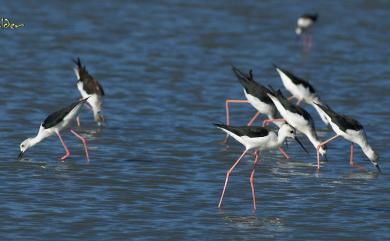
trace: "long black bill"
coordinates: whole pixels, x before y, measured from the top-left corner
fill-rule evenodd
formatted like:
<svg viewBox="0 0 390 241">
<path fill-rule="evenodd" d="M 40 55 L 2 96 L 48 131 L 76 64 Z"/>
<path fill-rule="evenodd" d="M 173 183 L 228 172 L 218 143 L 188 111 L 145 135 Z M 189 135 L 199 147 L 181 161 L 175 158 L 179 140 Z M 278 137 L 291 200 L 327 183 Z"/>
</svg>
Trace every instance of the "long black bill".
<svg viewBox="0 0 390 241">
<path fill-rule="evenodd" d="M 378 172 L 382 174 L 382 172 L 378 164 L 374 166 L 377 168 Z"/>
<path fill-rule="evenodd" d="M 309 154 L 309 153 L 306 148 L 305 148 L 301 142 L 302 141 L 298 141 L 300 140 L 296 137 L 294 137 L 295 141 L 299 144 L 306 153 Z"/>
<path fill-rule="evenodd" d="M 18 160 L 22 159 L 24 152 L 21 151 L 19 155 L 18 154 L 18 159 L 16 160 Z"/>
</svg>

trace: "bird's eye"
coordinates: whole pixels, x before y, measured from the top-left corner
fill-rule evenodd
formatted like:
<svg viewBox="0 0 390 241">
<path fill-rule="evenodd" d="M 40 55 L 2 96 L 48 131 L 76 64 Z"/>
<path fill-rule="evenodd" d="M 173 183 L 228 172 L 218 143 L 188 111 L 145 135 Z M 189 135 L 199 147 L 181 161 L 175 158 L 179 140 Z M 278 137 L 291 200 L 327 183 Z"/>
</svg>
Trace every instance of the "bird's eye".
<svg viewBox="0 0 390 241">
<path fill-rule="evenodd" d="M 22 144 L 21 147 L 24 148 L 24 144 Z"/>
<path fill-rule="evenodd" d="M 291 129 L 290 133 L 293 134 L 294 133 Z"/>
</svg>

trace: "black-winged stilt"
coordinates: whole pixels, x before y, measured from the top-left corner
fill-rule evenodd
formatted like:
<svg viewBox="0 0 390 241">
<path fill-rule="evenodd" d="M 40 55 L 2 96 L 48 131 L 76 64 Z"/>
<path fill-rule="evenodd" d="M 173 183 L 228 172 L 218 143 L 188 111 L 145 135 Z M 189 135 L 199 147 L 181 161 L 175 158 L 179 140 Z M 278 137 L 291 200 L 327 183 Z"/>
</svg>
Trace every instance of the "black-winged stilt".
<svg viewBox="0 0 390 241">
<path fill-rule="evenodd" d="M 311 47 L 311 38 L 310 36 L 306 36 L 305 34 L 312 26 L 317 20 L 318 18 L 318 14 L 310 14 L 306 13 L 308 14 L 303 14 L 302 16 L 298 18 L 297 22 L 297 26 L 295 30 L 296 34 L 299 35 L 303 35 L 305 49 L 307 49 Z"/>
<path fill-rule="evenodd" d="M 274 103 L 279 112 L 286 122 L 292 126 L 300 132 L 306 135 L 316 149 L 321 142 L 318 138 L 316 132 L 314 122 L 312 118 L 308 112 L 299 106 L 293 104 L 286 99 L 282 94 L 280 90 L 278 91 L 273 91 L 273 94 L 269 93 L 268 95 Z M 321 155 L 326 155 L 326 146 L 321 146 L 318 150 Z"/>
<path fill-rule="evenodd" d="M 281 68 L 274 64 L 274 66 L 280 77 L 284 86 L 292 95 L 289 99 L 293 98 L 297 99 L 297 106 L 303 101 L 314 107 L 319 114 L 323 122 L 327 125 L 329 124 L 326 118 L 323 114 L 313 102 L 321 103 L 320 99 L 317 94 L 315 90 L 310 83 L 303 79 L 295 75 L 289 71 Z"/>
<path fill-rule="evenodd" d="M 268 118 L 263 121 L 263 126 L 273 121 L 279 128 L 283 124 L 284 120 L 279 117 L 276 108 L 271 100 L 267 95 L 268 89 L 258 83 L 254 80 L 252 70 L 250 70 L 248 75 L 244 74 L 236 67 L 232 66 L 232 70 L 238 79 L 243 88 L 244 93 L 247 100 L 236 100 L 226 99 L 226 124 L 229 125 L 230 124 L 230 120 L 229 103 L 248 103 L 254 107 L 257 111 L 256 113 L 248 123 L 247 125 L 251 126 L 255 120 L 261 113 L 265 114 Z M 287 159 L 289 158 L 286 152 L 280 147 L 279 150 Z M 225 140 L 227 140 L 228 134 Z"/>
<path fill-rule="evenodd" d="M 319 144 L 318 148 L 330 142 L 340 136 L 351 142 L 350 151 L 350 165 L 362 169 L 364 169 L 354 163 L 353 160 L 354 143 L 360 146 L 363 152 L 375 167 L 381 172 L 379 165 L 379 156 L 372 148 L 368 143 L 366 134 L 362 125 L 356 120 L 350 117 L 345 115 L 339 114 L 334 111 L 328 106 L 323 105 L 318 103 L 315 103 L 324 113 L 336 135 L 333 137 Z M 317 168 L 320 169 L 319 156 L 317 153 Z"/>
<path fill-rule="evenodd" d="M 274 131 L 270 131 L 265 127 L 241 126 L 237 127 L 229 126 L 222 124 L 214 124 L 225 132 L 243 145 L 244 145 L 245 149 L 239 158 L 235 162 L 231 168 L 227 171 L 226 178 L 224 186 L 218 206 L 221 207 L 223 198 L 225 193 L 230 174 L 246 153 L 251 150 L 256 149 L 255 156 L 254 164 L 251 173 L 250 178 L 250 182 L 252 191 L 253 203 L 253 208 L 256 209 L 256 204 L 254 187 L 253 182 L 255 168 L 259 158 L 259 151 L 264 150 L 273 149 L 279 147 L 284 141 L 288 137 L 294 138 L 306 152 L 306 150 L 304 147 L 295 135 L 295 131 L 294 128 L 287 124 L 282 124 L 277 135 Z"/>
<path fill-rule="evenodd" d="M 19 161 L 22 158 L 24 153 L 30 148 L 34 146 L 40 142 L 44 139 L 56 133 L 59 138 L 66 152 L 66 154 L 60 160 L 65 160 L 70 154 L 70 153 L 59 132 L 68 127 L 68 126 L 72 120 L 76 118 L 80 111 L 82 106 L 87 100 L 87 98 L 82 100 L 75 102 L 66 107 L 59 110 L 47 116 L 47 118 L 43 121 L 41 125 L 38 133 L 35 137 L 29 138 L 23 141 L 20 145 L 20 153 L 18 157 Z M 83 143 L 87 159 L 89 162 L 89 156 L 87 147 L 87 143 L 84 137 L 83 137 L 71 129 L 70 132 L 80 139 Z"/>
<path fill-rule="evenodd" d="M 82 64 L 79 57 L 77 60 L 73 60 L 76 65 L 74 69 L 77 79 L 77 87 L 83 99 L 89 97 L 87 103 L 91 106 L 95 121 L 97 122 L 99 126 L 104 122 L 103 114 L 102 116 L 101 112 L 102 104 L 102 99 L 104 95 L 104 91 L 103 88 L 94 77 L 90 75 L 86 69 Z M 77 116 L 77 122 L 79 126 L 80 124 L 79 119 Z"/>
<path fill-rule="evenodd" d="M 254 107 L 258 111 L 248 123 L 248 126 L 252 125 L 256 118 L 262 113 L 268 116 L 268 120 L 272 120 L 279 119 L 275 123 L 279 127 L 283 124 L 284 120 L 277 117 L 278 112 L 270 98 L 267 95 L 268 89 L 254 80 L 252 70 L 250 70 L 248 75 L 244 74 L 237 68 L 233 66 L 232 69 L 234 73 L 238 79 L 243 88 L 244 94 L 247 100 L 234 100 L 226 99 L 226 121 L 228 126 L 230 121 L 229 114 L 229 103 L 248 103 Z M 263 123 L 263 126 L 267 122 L 267 118 Z"/>
</svg>

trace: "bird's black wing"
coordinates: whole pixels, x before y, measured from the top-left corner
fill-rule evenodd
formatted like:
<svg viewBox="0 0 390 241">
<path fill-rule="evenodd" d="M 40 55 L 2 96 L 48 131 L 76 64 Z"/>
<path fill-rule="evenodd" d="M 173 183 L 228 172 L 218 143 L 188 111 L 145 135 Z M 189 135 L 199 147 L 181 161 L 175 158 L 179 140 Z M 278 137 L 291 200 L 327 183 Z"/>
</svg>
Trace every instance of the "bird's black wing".
<svg viewBox="0 0 390 241">
<path fill-rule="evenodd" d="M 287 100 L 280 90 L 276 91 L 272 89 L 271 91 L 272 93 L 271 94 L 276 97 L 284 108 L 289 111 L 293 113 L 296 113 L 302 116 L 303 116 L 304 119 L 308 121 L 311 126 L 311 127 L 315 128 L 314 123 L 314 122 L 311 116 L 306 110 L 301 107 L 294 104 Z"/>
<path fill-rule="evenodd" d="M 269 130 L 268 129 L 264 127 L 244 126 L 229 126 L 222 124 L 213 124 L 216 125 L 216 126 L 229 131 L 239 136 L 246 136 L 254 138 L 255 137 L 263 137 L 268 135 L 269 134 Z"/>
<path fill-rule="evenodd" d="M 301 84 L 303 87 L 308 88 L 311 93 L 313 94 L 315 93 L 315 89 L 305 80 L 295 75 L 289 71 L 281 68 L 274 64 L 274 67 L 280 70 L 290 78 L 293 83 L 297 85 Z"/>
<path fill-rule="evenodd" d="M 315 14 L 306 13 L 302 15 L 301 18 L 311 19 L 313 22 L 317 21 L 318 17 L 318 14 L 317 13 Z"/>
<path fill-rule="evenodd" d="M 96 94 L 102 96 L 104 95 L 104 91 L 102 87 L 94 77 L 90 75 L 86 69 L 86 66 L 82 66 L 80 59 L 81 58 L 77 58 L 77 60 L 73 60 L 74 62 L 77 66 L 77 70 L 79 74 L 80 78 L 79 81 L 83 82 L 83 88 L 87 93 L 88 94 Z"/>
<path fill-rule="evenodd" d="M 247 75 L 243 73 L 237 68 L 233 66 L 232 65 L 232 70 L 247 93 L 256 97 L 261 101 L 268 104 L 273 104 L 273 103 L 267 94 L 267 88 L 256 82 L 253 77 L 252 71 L 250 71 L 248 75 Z"/>
<path fill-rule="evenodd" d="M 345 115 L 339 114 L 332 110 L 329 106 L 321 105 L 322 104 L 315 103 L 318 107 L 322 109 L 331 119 L 331 121 L 337 125 L 341 130 L 345 132 L 347 129 L 359 131 L 363 129 L 363 126 L 356 120 L 349 116 Z"/>
<path fill-rule="evenodd" d="M 86 99 L 85 99 L 73 103 L 68 106 L 50 114 L 47 118 L 43 121 L 42 126 L 46 129 L 50 128 L 56 125 L 62 121 L 65 117 L 68 114 L 77 106 L 82 102 L 85 102 Z"/>
</svg>

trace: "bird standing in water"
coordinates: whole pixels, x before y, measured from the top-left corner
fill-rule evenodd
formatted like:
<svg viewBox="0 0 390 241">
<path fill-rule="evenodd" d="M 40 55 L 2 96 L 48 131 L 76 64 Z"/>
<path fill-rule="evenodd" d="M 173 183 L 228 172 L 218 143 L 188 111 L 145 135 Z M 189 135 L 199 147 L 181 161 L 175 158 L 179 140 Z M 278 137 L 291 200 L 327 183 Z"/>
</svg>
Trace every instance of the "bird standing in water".
<svg viewBox="0 0 390 241">
<path fill-rule="evenodd" d="M 368 143 L 366 134 L 363 127 L 359 122 L 354 119 L 350 117 L 345 115 L 339 114 L 334 111 L 328 106 L 323 105 L 318 103 L 315 103 L 325 114 L 332 128 L 336 134 L 335 136 L 319 144 L 317 150 L 322 146 L 332 141 L 340 136 L 351 142 L 350 151 L 350 158 L 349 162 L 351 166 L 356 167 L 359 169 L 364 170 L 364 169 L 353 162 L 354 142 L 360 146 L 364 153 L 375 167 L 381 172 L 379 165 L 379 156 L 372 148 Z M 317 151 L 317 168 L 320 169 L 319 155 Z"/>
<path fill-rule="evenodd" d="M 35 137 L 29 138 L 23 141 L 20 145 L 20 153 L 18 157 L 19 161 L 23 156 L 26 151 L 40 142 L 44 139 L 54 134 L 57 134 L 66 152 L 66 154 L 60 158 L 63 162 L 70 154 L 70 153 L 60 134 L 61 131 L 69 126 L 70 122 L 78 115 L 83 105 L 88 99 L 84 99 L 73 103 L 68 106 L 57 111 L 51 114 L 43 121 L 41 125 L 38 133 Z M 89 156 L 87 147 L 87 143 L 84 137 L 83 137 L 71 129 L 70 132 L 82 141 L 85 151 L 88 162 L 89 160 Z"/>
<path fill-rule="evenodd" d="M 100 126 L 104 123 L 104 118 L 101 112 L 104 93 L 103 87 L 99 83 L 94 77 L 90 75 L 86 69 L 86 67 L 82 65 L 80 58 L 77 58 L 77 60 L 73 60 L 76 65 L 74 69 L 76 76 L 78 80 L 77 83 L 77 87 L 83 99 L 89 97 L 87 101 L 92 110 L 95 120 L 98 124 Z M 77 118 L 77 122 L 80 127 L 79 116 Z"/>
<path fill-rule="evenodd" d="M 255 154 L 255 158 L 253 167 L 251 173 L 250 177 L 250 181 L 252 192 L 253 204 L 253 208 L 256 209 L 256 202 L 254 186 L 253 181 L 255 169 L 257 163 L 260 155 L 259 151 L 264 150 L 274 149 L 281 146 L 285 139 L 288 137 L 295 139 L 301 146 L 307 153 L 307 151 L 302 144 L 295 135 L 295 129 L 291 126 L 287 124 L 283 124 L 280 128 L 277 134 L 273 131 L 269 131 L 266 127 L 242 126 L 236 126 L 238 127 L 223 125 L 225 124 L 214 124 L 219 128 L 225 132 L 243 145 L 244 145 L 245 149 L 241 155 L 235 162 L 231 168 L 227 172 L 224 186 L 218 206 L 220 209 L 229 178 L 230 174 L 243 157 L 248 151 L 256 149 Z"/>
<path fill-rule="evenodd" d="M 311 36 L 307 34 L 308 31 L 318 19 L 318 14 L 310 14 L 306 13 L 299 17 L 297 21 L 297 26 L 295 30 L 295 31 L 297 35 L 301 35 L 303 36 L 304 46 L 305 50 L 309 50 L 312 45 L 312 43 Z"/>
</svg>

